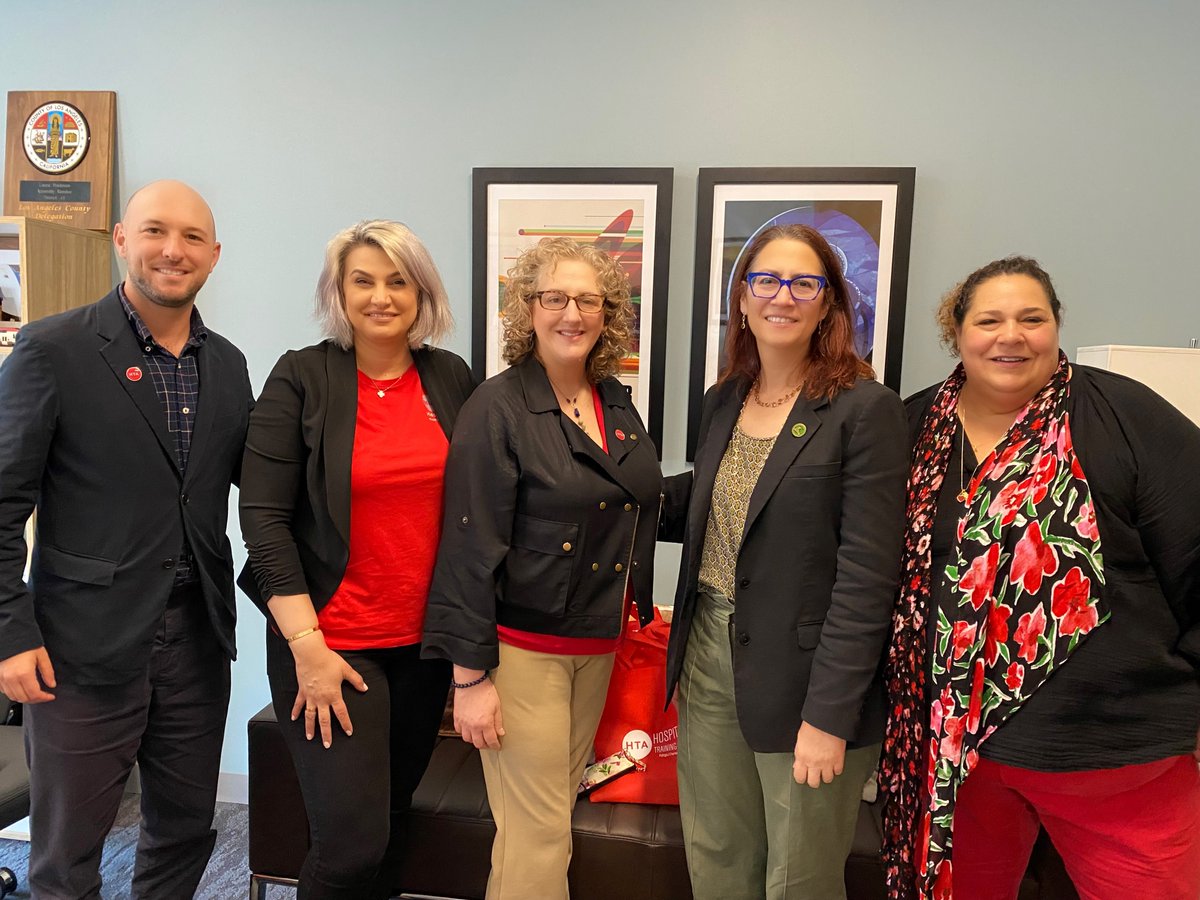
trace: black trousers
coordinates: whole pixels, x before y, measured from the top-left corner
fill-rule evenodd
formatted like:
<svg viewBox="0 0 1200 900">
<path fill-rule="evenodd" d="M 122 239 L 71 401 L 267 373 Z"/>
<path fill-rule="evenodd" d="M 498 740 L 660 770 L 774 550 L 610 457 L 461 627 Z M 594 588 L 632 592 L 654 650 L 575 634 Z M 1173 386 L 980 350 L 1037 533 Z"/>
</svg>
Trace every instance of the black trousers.
<svg viewBox="0 0 1200 900">
<path fill-rule="evenodd" d="M 210 857 L 216 837 L 212 824 L 230 685 L 230 662 L 216 641 L 199 588 L 183 588 L 173 593 L 158 628 L 146 674 L 131 682 L 113 685 L 58 685 L 54 701 L 24 707 L 26 748 L 31 777 L 31 837 L 29 879 L 32 897 L 41 900 L 76 900 L 100 897 L 100 865 L 103 842 L 114 822 L 134 760 L 140 765 L 142 819 L 130 896 L 144 900 L 175 900 L 192 897 Z"/>
<path fill-rule="evenodd" d="M 347 738 L 334 718 L 332 746 L 326 750 L 318 733 L 312 741 L 305 740 L 303 716 L 293 723 L 289 716 L 298 690 L 294 662 L 285 641 L 267 628 L 267 665 L 274 709 L 293 758 L 310 823 L 310 848 L 300 875 L 297 900 L 360 900 L 390 897 L 404 848 L 406 816 L 414 791 L 428 765 L 448 691 L 450 667 L 445 660 L 420 660 L 420 645 L 378 650 L 338 651 L 363 678 L 370 689 L 363 694 L 343 683 L 343 694 L 353 726 L 353 735 Z"/>
</svg>

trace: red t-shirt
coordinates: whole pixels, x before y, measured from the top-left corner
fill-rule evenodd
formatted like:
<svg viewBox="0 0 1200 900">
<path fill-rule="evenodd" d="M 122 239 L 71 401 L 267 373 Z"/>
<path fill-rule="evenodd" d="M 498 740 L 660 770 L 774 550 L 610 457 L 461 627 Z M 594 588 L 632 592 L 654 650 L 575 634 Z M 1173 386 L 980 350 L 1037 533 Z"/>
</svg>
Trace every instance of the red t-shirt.
<svg viewBox="0 0 1200 900">
<path fill-rule="evenodd" d="M 632 602 L 631 587 L 627 577 L 621 630 L 616 638 L 586 638 L 552 635 L 525 631 L 498 625 L 497 629 L 499 641 L 521 649 L 560 655 L 601 655 L 616 651 L 629 620 L 629 612 Z M 604 425 L 603 411 L 598 392 L 593 390 L 594 409 L 600 433 L 602 450 L 608 454 L 607 440 Z"/>
<path fill-rule="evenodd" d="M 362 372 L 358 373 L 357 418 L 351 470 L 350 546 L 349 563 L 337 591 L 317 616 L 328 647 L 341 650 L 397 647 L 420 642 L 441 525 L 443 483 L 448 441 L 423 391 L 415 365 L 382 397 Z"/>
</svg>

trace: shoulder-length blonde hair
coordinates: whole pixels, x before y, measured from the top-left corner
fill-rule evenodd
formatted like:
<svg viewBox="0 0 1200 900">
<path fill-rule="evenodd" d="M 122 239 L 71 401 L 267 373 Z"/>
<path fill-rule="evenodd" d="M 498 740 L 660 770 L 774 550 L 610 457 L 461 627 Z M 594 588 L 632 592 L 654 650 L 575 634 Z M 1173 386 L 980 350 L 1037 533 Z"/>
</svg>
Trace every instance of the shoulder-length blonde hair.
<svg viewBox="0 0 1200 900">
<path fill-rule="evenodd" d="M 603 329 L 599 338 L 589 354 L 586 365 L 587 378 L 594 384 L 618 372 L 621 359 L 628 355 L 631 349 L 633 314 L 629 282 L 621 268 L 608 254 L 592 245 L 582 244 L 568 238 L 548 237 L 521 254 L 508 272 L 504 292 L 503 315 L 503 359 L 513 366 L 533 353 L 535 345 L 531 306 L 540 276 L 564 260 L 576 260 L 589 264 L 596 273 L 598 285 L 605 297 Z"/>
<path fill-rule="evenodd" d="M 425 246 L 409 228 L 399 222 L 384 220 L 369 220 L 360 222 L 336 234 L 327 245 L 324 265 L 318 281 L 315 298 L 315 315 L 325 336 L 342 349 L 349 350 L 353 345 L 353 331 L 345 310 L 345 300 L 342 286 L 346 259 L 352 250 L 361 246 L 374 246 L 383 251 L 406 279 L 413 283 L 418 291 L 417 316 L 408 333 L 409 347 L 416 348 L 427 342 L 436 343 L 453 329 L 453 320 L 448 297 L 438 270 Z"/>
</svg>

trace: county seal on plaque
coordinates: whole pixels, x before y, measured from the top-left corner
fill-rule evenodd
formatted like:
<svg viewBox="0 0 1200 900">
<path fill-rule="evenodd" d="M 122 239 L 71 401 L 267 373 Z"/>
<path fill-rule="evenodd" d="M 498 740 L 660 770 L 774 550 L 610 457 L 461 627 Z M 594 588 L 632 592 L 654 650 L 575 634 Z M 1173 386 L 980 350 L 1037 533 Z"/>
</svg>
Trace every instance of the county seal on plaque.
<svg viewBox="0 0 1200 900">
<path fill-rule="evenodd" d="M 103 91 L 9 92 L 4 190 L 4 215 L 29 217 L 89 229 L 110 230 L 115 112 L 115 93 Z"/>
<path fill-rule="evenodd" d="M 23 132 L 23 141 L 26 157 L 33 166 L 44 173 L 55 175 L 69 172 L 82 162 L 87 151 L 90 137 L 87 120 L 81 111 L 66 102 L 52 102 L 41 105 L 28 116 Z"/>
</svg>

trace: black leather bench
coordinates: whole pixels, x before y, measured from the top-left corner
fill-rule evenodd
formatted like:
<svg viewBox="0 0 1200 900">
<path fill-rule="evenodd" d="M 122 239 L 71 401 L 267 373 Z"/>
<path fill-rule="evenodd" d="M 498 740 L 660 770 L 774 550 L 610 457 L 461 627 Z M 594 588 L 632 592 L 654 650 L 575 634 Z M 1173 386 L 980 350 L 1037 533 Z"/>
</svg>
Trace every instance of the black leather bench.
<svg viewBox="0 0 1200 900">
<path fill-rule="evenodd" d="M 410 826 L 411 841 L 397 890 L 400 894 L 476 900 L 484 895 L 494 832 L 478 752 L 455 737 L 438 743 L 428 770 L 415 795 Z M 569 879 L 572 900 L 691 900 L 678 807 L 579 801 L 573 817 L 574 847 Z M 251 871 L 250 900 L 263 900 L 267 883 L 294 884 L 308 846 L 308 824 L 294 770 L 270 705 L 249 721 L 249 863 Z M 879 805 L 862 804 L 853 850 L 845 869 L 849 900 L 884 900 L 883 872 L 879 857 L 882 836 Z M 1020 900 L 1077 900 L 1051 846 L 1042 836 L 1020 894 Z"/>
</svg>

